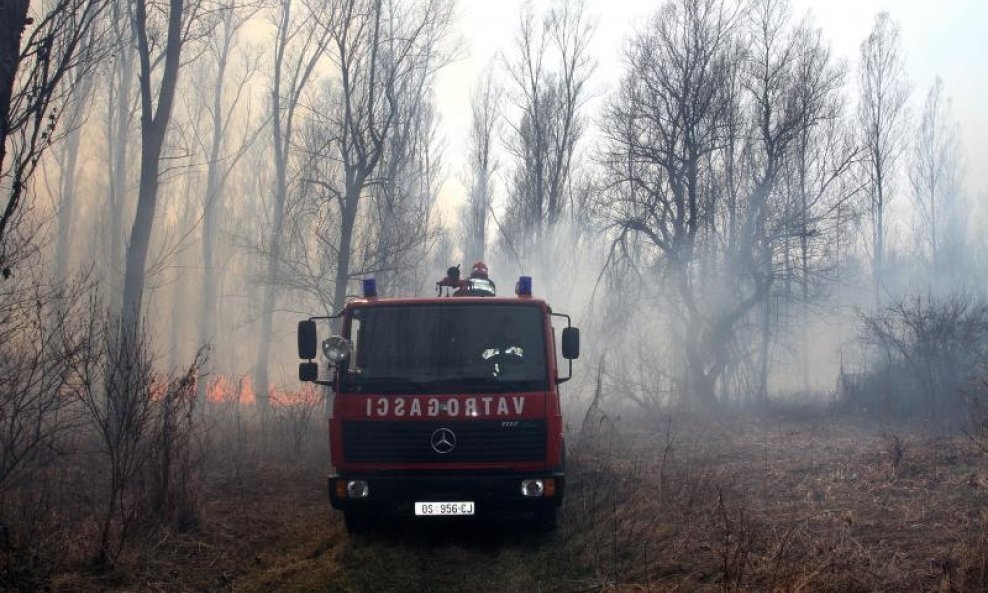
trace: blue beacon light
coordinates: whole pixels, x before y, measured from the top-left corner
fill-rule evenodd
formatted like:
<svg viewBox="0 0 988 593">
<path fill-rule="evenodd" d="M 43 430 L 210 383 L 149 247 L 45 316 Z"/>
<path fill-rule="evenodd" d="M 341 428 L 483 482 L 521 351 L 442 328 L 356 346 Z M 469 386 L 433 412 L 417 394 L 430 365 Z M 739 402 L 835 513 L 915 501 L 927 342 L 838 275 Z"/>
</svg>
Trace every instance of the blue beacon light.
<svg viewBox="0 0 988 593">
<path fill-rule="evenodd" d="M 379 295 L 377 293 L 376 278 L 367 278 L 362 281 L 363 290 L 363 294 L 364 298 L 375 298 Z"/>
<path fill-rule="evenodd" d="M 516 286 L 516 295 L 521 296 L 532 297 L 532 276 L 520 276 L 518 282 Z"/>
</svg>

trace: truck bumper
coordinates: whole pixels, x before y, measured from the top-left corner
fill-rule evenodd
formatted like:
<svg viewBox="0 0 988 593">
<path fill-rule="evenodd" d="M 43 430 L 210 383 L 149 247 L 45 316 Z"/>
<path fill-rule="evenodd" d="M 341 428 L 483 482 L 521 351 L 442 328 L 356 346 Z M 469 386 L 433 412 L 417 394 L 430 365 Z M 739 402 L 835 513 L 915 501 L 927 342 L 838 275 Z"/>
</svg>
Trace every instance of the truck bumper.
<svg viewBox="0 0 988 593">
<path fill-rule="evenodd" d="M 332 507 L 341 510 L 378 509 L 390 509 L 411 514 L 414 502 L 451 502 L 474 501 L 477 515 L 503 511 L 533 511 L 561 506 L 565 490 L 565 476 L 563 472 L 537 472 L 491 475 L 448 474 L 349 474 L 328 476 L 328 490 Z M 522 481 L 531 479 L 554 480 L 554 494 L 536 497 L 522 495 L 521 488 Z M 367 483 L 368 495 L 362 498 L 353 498 L 346 496 L 347 482 L 358 480 Z"/>
</svg>

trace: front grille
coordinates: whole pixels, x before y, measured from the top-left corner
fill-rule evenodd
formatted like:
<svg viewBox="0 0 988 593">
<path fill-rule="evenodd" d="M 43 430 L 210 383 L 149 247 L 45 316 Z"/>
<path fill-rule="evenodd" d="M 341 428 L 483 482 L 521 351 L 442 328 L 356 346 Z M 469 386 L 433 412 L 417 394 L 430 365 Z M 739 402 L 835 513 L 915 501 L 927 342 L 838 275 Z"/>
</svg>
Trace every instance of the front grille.
<svg viewBox="0 0 988 593">
<path fill-rule="evenodd" d="M 539 420 L 505 421 L 484 421 L 449 422 L 397 422 L 387 421 L 343 422 L 344 458 L 349 462 L 392 463 L 445 463 L 523 461 L 539 461 L 545 459 L 546 441 L 546 422 Z M 441 454 L 432 448 L 432 435 L 443 427 L 455 433 L 456 443 L 449 453 Z"/>
</svg>

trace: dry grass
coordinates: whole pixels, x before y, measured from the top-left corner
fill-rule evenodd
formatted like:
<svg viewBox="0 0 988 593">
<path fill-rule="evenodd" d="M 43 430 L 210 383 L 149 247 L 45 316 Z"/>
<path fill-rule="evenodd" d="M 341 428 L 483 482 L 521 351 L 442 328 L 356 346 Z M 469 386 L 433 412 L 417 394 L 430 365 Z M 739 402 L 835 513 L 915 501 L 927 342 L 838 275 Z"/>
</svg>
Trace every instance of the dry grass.
<svg viewBox="0 0 988 593">
<path fill-rule="evenodd" d="M 608 453 L 596 443 L 580 452 L 576 466 L 591 469 L 576 474 L 571 492 L 580 516 L 569 523 L 576 533 L 586 533 L 581 558 L 592 565 L 599 585 L 633 590 L 728 591 L 984 591 L 988 586 L 985 549 L 988 490 L 984 463 L 964 439 L 874 432 L 817 423 L 783 423 L 732 419 L 682 422 L 669 424 L 674 437 L 659 431 L 615 431 Z M 601 495 L 601 484 L 620 483 L 619 496 Z M 660 455 L 667 441 L 675 444 L 672 457 Z"/>
<path fill-rule="evenodd" d="M 405 521 L 368 536 L 349 538 L 326 500 L 323 463 L 316 448 L 303 458 L 276 457 L 214 470 L 203 492 L 199 531 L 183 534 L 159 533 L 135 547 L 110 570 L 95 574 L 80 565 L 51 573 L 48 586 L 60 591 L 324 591 L 328 592 L 415 591 L 768 591 L 988 591 L 988 464 L 969 439 L 856 428 L 845 421 L 678 418 L 656 420 L 654 430 L 636 429 L 600 419 L 595 429 L 571 439 L 568 496 L 560 531 L 541 537 L 510 521 L 434 524 Z"/>
</svg>

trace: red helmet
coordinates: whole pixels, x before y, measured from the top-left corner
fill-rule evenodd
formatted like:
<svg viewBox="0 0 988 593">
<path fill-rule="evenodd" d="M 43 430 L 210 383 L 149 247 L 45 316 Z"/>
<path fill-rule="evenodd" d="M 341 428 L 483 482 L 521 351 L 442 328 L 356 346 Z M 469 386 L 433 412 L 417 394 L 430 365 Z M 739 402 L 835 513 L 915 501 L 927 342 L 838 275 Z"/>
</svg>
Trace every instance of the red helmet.
<svg viewBox="0 0 988 593">
<path fill-rule="evenodd" d="M 487 278 L 489 273 L 487 265 L 483 261 L 478 261 L 473 264 L 471 272 L 471 277 L 478 277 Z"/>
</svg>

